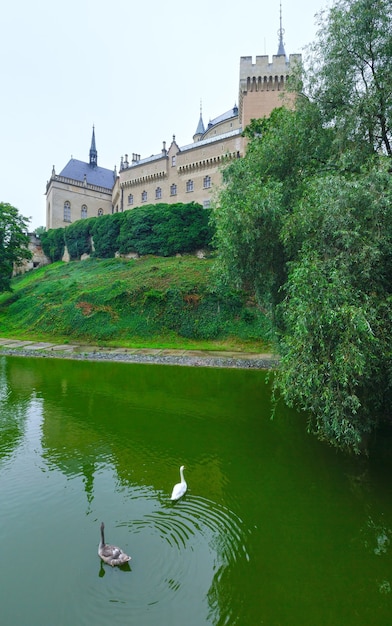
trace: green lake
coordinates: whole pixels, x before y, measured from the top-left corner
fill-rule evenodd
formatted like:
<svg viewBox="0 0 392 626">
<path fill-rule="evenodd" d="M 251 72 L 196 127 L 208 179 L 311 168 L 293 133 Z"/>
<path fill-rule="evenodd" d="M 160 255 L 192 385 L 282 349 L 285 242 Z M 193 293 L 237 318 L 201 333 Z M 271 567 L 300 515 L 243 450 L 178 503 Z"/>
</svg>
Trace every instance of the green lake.
<svg viewBox="0 0 392 626">
<path fill-rule="evenodd" d="M 0 545 L 1 624 L 8 626 L 203 626 L 207 625 L 244 626 L 387 626 L 392 623 L 392 453 L 391 438 L 380 439 L 369 458 L 348 457 L 321 443 L 306 432 L 306 418 L 280 405 L 272 420 L 270 390 L 264 371 L 78 361 L 44 358 L 0 357 Z M 97 555 L 100 522 L 105 521 L 106 539 L 132 556 L 129 565 L 116 569 L 102 563 Z M 186 495 L 174 504 L 169 499 L 183 463 L 188 487 Z"/>
</svg>

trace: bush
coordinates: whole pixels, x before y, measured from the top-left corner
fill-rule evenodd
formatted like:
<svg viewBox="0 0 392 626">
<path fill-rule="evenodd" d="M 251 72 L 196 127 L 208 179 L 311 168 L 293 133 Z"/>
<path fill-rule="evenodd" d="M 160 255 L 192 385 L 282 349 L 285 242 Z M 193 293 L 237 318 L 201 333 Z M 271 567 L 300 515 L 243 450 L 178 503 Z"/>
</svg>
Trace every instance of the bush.
<svg viewBox="0 0 392 626">
<path fill-rule="evenodd" d="M 79 259 L 84 254 L 91 254 L 92 249 L 91 246 L 91 232 L 94 221 L 98 218 L 91 218 L 89 219 L 82 219 L 75 222 L 67 227 L 64 232 L 64 238 L 71 260 Z"/>
<path fill-rule="evenodd" d="M 53 262 L 61 260 L 63 256 L 65 247 L 64 232 L 65 232 L 63 228 L 56 229 L 50 229 L 47 231 L 41 233 L 40 238 L 43 250 L 46 256 Z"/>
<path fill-rule="evenodd" d="M 121 223 L 125 215 L 124 213 L 117 213 L 113 215 L 107 215 L 96 218 L 92 226 L 92 233 L 94 244 L 94 249 L 93 256 L 101 258 L 113 258 L 119 247 L 118 238 L 120 231 Z"/>
</svg>

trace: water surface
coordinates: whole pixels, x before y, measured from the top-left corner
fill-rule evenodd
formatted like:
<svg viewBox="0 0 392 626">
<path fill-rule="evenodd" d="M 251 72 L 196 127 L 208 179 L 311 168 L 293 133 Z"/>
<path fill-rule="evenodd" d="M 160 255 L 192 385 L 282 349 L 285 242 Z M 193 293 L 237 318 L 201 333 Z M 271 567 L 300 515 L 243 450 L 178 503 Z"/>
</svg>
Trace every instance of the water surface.
<svg viewBox="0 0 392 626">
<path fill-rule="evenodd" d="M 2 623 L 16 626 L 133 625 L 140 626 L 202 626 L 210 624 L 247 626 L 386 625 L 390 623 L 392 574 L 391 551 L 392 528 L 391 467 L 387 441 L 370 460 L 344 457 L 307 435 L 303 417 L 282 407 L 271 421 L 270 391 L 263 372 L 204 368 L 0 357 L 0 514 Z M 128 567 L 115 568 L 102 564 L 97 554 L 100 521 L 105 521 L 107 541 L 117 544 L 133 557 Z M 175 505 L 168 499 L 182 463 L 186 466 L 188 493 Z"/>
</svg>

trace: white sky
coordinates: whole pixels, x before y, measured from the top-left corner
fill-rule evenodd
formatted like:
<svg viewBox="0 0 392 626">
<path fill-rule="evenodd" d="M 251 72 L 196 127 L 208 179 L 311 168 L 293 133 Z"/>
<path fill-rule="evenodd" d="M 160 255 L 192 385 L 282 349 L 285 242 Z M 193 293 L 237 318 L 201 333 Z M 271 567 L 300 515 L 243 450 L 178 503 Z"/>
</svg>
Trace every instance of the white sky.
<svg viewBox="0 0 392 626">
<path fill-rule="evenodd" d="M 95 127 L 98 165 L 109 168 L 119 167 L 121 155 L 136 153 L 144 158 L 161 151 L 163 140 L 169 146 L 174 134 L 180 147 L 191 142 L 199 119 L 201 100 L 204 124 L 238 103 L 239 62 L 241 56 L 272 55 L 278 50 L 279 0 L 243 0 L 231 4 L 229 0 L 203 0 L 193 3 L 182 0 L 115 0 L 70 0 L 60 3 L 49 0 L 22 0 L 3 3 L 1 11 L 0 64 L 0 202 L 7 202 L 16 207 L 23 216 L 31 218 L 29 230 L 45 224 L 45 188 L 54 165 L 58 174 L 72 157 L 88 162 L 93 123 Z M 328 0 L 282 0 L 284 39 L 286 54 L 303 52 L 303 48 L 315 39 L 317 28 L 314 15 L 328 6 Z"/>
</svg>

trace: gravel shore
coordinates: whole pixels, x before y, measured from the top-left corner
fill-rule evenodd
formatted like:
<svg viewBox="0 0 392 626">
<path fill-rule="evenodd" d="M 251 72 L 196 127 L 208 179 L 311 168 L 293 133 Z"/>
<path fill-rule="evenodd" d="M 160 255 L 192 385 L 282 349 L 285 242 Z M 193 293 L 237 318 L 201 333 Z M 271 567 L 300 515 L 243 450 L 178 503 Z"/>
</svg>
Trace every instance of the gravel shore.
<svg viewBox="0 0 392 626">
<path fill-rule="evenodd" d="M 9 339 L 0 339 L 0 355 L 9 356 L 48 358 L 133 363 L 202 367 L 254 369 L 275 369 L 278 364 L 278 359 L 272 355 L 247 353 L 190 350 L 148 349 L 103 348 L 99 347 L 62 344 L 64 345 L 59 345 L 43 342 L 21 341 Z"/>
</svg>

